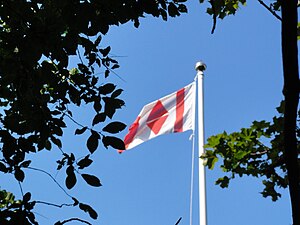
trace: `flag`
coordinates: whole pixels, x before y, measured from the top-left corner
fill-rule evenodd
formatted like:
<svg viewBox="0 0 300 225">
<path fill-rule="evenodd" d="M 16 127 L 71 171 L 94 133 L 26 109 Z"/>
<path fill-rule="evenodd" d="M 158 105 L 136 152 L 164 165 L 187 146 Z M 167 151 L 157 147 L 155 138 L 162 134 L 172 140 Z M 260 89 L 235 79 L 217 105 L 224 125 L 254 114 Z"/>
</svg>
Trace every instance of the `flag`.
<svg viewBox="0 0 300 225">
<path fill-rule="evenodd" d="M 194 130 L 195 110 L 195 95 L 196 97 L 195 81 L 181 89 L 160 99 L 145 105 L 134 122 L 129 128 L 129 133 L 125 137 L 124 141 L 126 150 L 130 149 L 146 141 L 163 134 L 172 133 L 183 132 L 189 130 Z M 120 153 L 125 150 L 119 150 Z"/>
</svg>

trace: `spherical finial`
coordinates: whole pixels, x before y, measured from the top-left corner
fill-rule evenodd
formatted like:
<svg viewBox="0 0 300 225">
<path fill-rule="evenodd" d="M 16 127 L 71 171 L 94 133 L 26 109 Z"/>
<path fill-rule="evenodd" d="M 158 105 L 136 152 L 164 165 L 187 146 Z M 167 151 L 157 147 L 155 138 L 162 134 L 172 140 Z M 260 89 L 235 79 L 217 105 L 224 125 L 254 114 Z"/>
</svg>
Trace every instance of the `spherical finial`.
<svg viewBox="0 0 300 225">
<path fill-rule="evenodd" d="M 206 70 L 207 67 L 205 63 L 201 61 L 200 61 L 196 63 L 195 68 L 196 71 L 202 71 L 202 72 Z"/>
</svg>

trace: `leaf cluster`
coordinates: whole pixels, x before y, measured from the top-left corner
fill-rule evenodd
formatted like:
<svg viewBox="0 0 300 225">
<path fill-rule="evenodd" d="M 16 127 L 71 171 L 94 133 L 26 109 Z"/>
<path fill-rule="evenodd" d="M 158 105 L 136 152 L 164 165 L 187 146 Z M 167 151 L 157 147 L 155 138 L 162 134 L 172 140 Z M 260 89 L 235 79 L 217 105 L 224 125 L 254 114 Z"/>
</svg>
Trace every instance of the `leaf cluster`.
<svg viewBox="0 0 300 225">
<path fill-rule="evenodd" d="M 30 201 L 31 199 L 31 195 L 29 192 L 24 195 L 22 200 L 15 200 L 15 196 L 11 193 L 4 190 L 0 190 L 0 223 L 4 225 L 9 225 L 20 224 L 29 225 L 33 224 L 36 225 L 38 224 L 32 211 L 35 205 L 35 201 Z"/>
<path fill-rule="evenodd" d="M 207 1 L 209 2 L 211 6 L 207 8 L 207 12 L 209 15 L 213 15 L 218 18 L 223 19 L 227 16 L 231 15 L 235 15 L 235 13 L 239 10 L 240 6 L 245 6 L 247 2 L 246 0 L 211 0 Z M 264 4 L 264 5 L 269 8 L 267 9 L 273 12 L 280 11 L 281 7 L 281 1 L 275 0 L 270 3 L 267 5 L 261 0 L 259 0 L 259 2 Z M 200 4 L 204 2 L 204 0 L 200 0 Z"/>
<path fill-rule="evenodd" d="M 249 128 L 242 128 L 240 132 L 235 132 L 228 134 L 225 132 L 208 138 L 206 146 L 207 152 L 201 157 L 206 160 L 206 165 L 209 169 L 213 169 L 217 162 L 221 159 L 220 167 L 224 172 L 228 173 L 228 176 L 221 177 L 215 183 L 223 188 L 228 187 L 230 180 L 235 178 L 237 176 L 241 177 L 247 175 L 247 176 L 260 177 L 264 186 L 264 190 L 260 193 L 265 197 L 271 197 L 273 201 L 276 201 L 281 195 L 278 188 L 286 188 L 288 184 L 286 164 L 283 154 L 283 101 L 281 104 L 277 109 L 280 115 L 274 117 L 272 122 L 260 121 L 254 121 Z M 298 152 L 300 156 L 300 143 L 298 140 Z M 299 125 L 297 131 L 298 138 L 300 138 Z"/>
<path fill-rule="evenodd" d="M 217 18 L 222 19 L 230 15 L 235 15 L 235 14 L 240 8 L 240 6 L 245 6 L 247 2 L 246 0 L 209 0 L 207 1 L 210 5 L 210 7 L 207 7 L 207 13 L 212 16 L 213 20 L 213 25 L 211 34 L 212 33 L 214 33 L 216 26 L 217 22 Z M 258 0 L 259 3 L 278 19 L 281 20 L 281 17 L 276 13 L 281 10 L 281 1 L 279 0 L 274 0 L 270 3 L 266 3 L 262 0 Z M 207 2 L 204 0 L 199 0 L 200 4 L 201 3 Z"/>
</svg>

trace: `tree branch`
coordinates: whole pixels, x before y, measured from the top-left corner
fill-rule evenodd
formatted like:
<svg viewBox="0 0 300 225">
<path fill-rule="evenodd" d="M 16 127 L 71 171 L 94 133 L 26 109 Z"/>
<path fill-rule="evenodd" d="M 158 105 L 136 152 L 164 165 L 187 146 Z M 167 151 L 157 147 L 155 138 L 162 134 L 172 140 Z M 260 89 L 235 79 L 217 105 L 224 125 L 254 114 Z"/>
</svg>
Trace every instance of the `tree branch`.
<svg viewBox="0 0 300 225">
<path fill-rule="evenodd" d="M 210 0 L 209 3 L 211 4 L 213 13 L 213 25 L 212 29 L 211 34 L 213 34 L 216 28 L 217 21 L 217 17 L 215 8 L 214 4 L 214 0 Z"/>
<path fill-rule="evenodd" d="M 79 126 L 83 128 L 87 126 L 85 126 L 83 125 L 78 122 L 70 116 L 68 114 L 64 113 L 64 116 L 66 116 L 74 123 Z M 88 127 L 87 129 L 91 130 L 92 129 Z"/>
<path fill-rule="evenodd" d="M 270 14 L 272 14 L 278 19 L 281 21 L 282 21 L 282 18 L 278 15 L 276 13 L 272 8 L 265 4 L 262 0 L 258 0 L 259 3 L 263 6 L 270 12 L 272 13 Z"/>
<path fill-rule="evenodd" d="M 65 206 L 70 207 L 70 206 L 74 206 L 74 204 L 67 204 L 65 203 L 60 205 L 52 203 L 50 203 L 42 201 L 34 201 L 34 202 L 39 204 L 43 204 L 56 207 L 59 208 L 61 208 Z"/>
<path fill-rule="evenodd" d="M 87 221 L 77 218 L 69 218 L 71 219 L 63 220 L 65 221 L 55 223 L 55 225 L 57 224 L 58 225 L 62 225 L 69 222 L 74 221 L 78 221 L 89 225 L 93 225 Z"/>
<path fill-rule="evenodd" d="M 20 181 L 18 181 L 18 183 L 22 196 L 24 196 L 24 194 L 22 186 Z"/>
<path fill-rule="evenodd" d="M 73 199 L 73 197 L 69 194 L 67 192 L 57 181 L 51 174 L 41 169 L 30 167 L 26 167 L 29 169 L 37 171 L 44 173 L 50 177 L 58 186 L 67 196 Z"/>
<path fill-rule="evenodd" d="M 182 218 L 181 216 L 176 223 L 175 225 L 178 225 L 180 222 Z"/>
</svg>

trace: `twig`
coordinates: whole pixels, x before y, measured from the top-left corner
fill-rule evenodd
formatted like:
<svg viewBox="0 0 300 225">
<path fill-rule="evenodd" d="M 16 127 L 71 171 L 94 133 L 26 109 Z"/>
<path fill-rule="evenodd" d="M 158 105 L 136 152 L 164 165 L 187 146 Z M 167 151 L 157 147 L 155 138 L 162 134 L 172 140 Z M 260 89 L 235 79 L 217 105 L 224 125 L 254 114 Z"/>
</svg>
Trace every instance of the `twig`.
<svg viewBox="0 0 300 225">
<path fill-rule="evenodd" d="M 75 120 L 69 115 L 65 113 L 63 114 L 68 117 L 72 122 L 83 128 L 85 127 L 87 127 L 81 124 Z M 89 129 L 91 128 L 86 128 Z"/>
<path fill-rule="evenodd" d="M 77 47 L 77 52 L 79 59 L 82 64 L 84 64 L 83 60 L 82 59 L 79 49 Z"/>
<path fill-rule="evenodd" d="M 51 174 L 41 169 L 30 167 L 26 167 L 29 169 L 37 171 L 44 173 L 50 177 L 58 186 L 67 196 L 73 199 L 73 197 L 69 194 L 67 193 L 65 189 L 61 186 Z"/>
<path fill-rule="evenodd" d="M 175 225 L 178 225 L 180 222 L 182 218 L 181 216 L 176 223 Z"/>
<path fill-rule="evenodd" d="M 34 202 L 39 204 L 43 204 L 56 207 L 59 208 L 61 208 L 65 206 L 70 207 L 70 206 L 74 206 L 74 204 L 67 204 L 65 203 L 60 205 L 52 203 L 41 201 L 34 201 Z"/>
<path fill-rule="evenodd" d="M 278 19 L 281 21 L 282 21 L 282 18 L 277 14 L 276 13 L 273 9 L 272 11 L 272 8 L 265 4 L 262 0 L 258 0 L 259 3 L 263 6 L 270 12 L 272 13 L 270 14 L 272 14 Z"/>
<path fill-rule="evenodd" d="M 269 152 L 269 147 L 267 150 L 260 152 L 253 152 L 249 154 L 252 156 L 254 156 L 263 155 Z"/>
<path fill-rule="evenodd" d="M 217 20 L 217 16 L 214 4 L 214 0 L 211 0 L 209 1 L 212 7 L 213 15 L 213 25 L 212 29 L 211 34 L 213 34 L 216 28 Z"/>
<path fill-rule="evenodd" d="M 22 186 L 20 181 L 18 181 L 18 182 L 22 196 L 24 196 L 24 194 Z"/>
<path fill-rule="evenodd" d="M 81 124 L 75 120 L 70 116 L 66 114 L 63 114 L 66 116 L 73 122 L 79 126 L 83 128 L 86 127 L 88 130 L 97 132 L 99 134 L 103 136 L 103 134 L 99 131 L 97 131 L 89 127 L 85 126 Z"/>
<path fill-rule="evenodd" d="M 119 75 L 107 66 L 108 65 L 102 64 L 105 68 L 115 75 L 121 80 L 126 83 L 126 80 L 125 80 Z M 99 54 L 98 52 L 97 55 L 100 59 L 102 59 L 100 55 Z"/>
<path fill-rule="evenodd" d="M 74 221 L 78 221 L 89 225 L 93 225 L 87 221 L 77 218 L 71 218 L 66 220 L 65 220 L 61 222 L 58 223 L 61 225 L 62 225 L 69 222 Z"/>
</svg>

